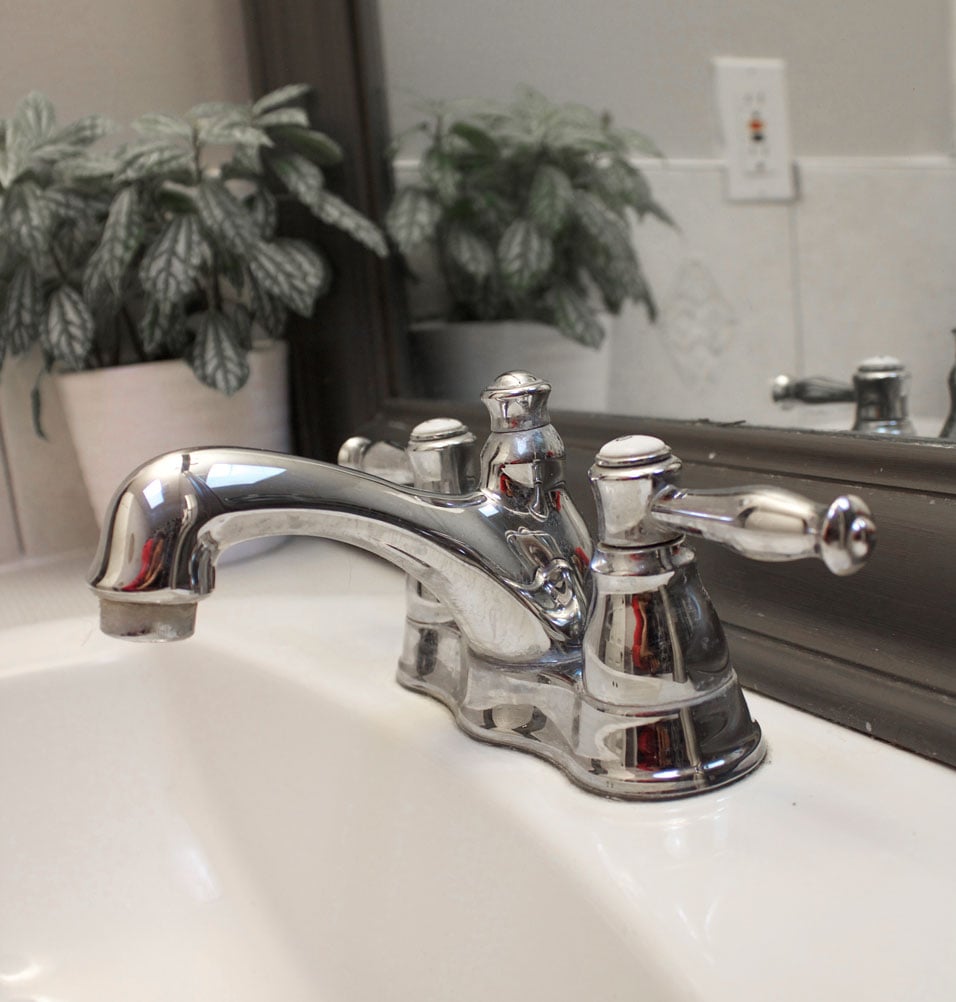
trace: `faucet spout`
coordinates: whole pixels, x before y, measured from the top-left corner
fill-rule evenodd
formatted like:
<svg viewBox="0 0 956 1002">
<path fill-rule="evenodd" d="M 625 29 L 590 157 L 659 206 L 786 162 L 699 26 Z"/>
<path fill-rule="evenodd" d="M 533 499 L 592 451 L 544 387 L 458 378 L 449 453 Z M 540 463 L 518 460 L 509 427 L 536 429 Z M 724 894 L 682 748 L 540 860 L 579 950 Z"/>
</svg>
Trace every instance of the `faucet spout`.
<svg viewBox="0 0 956 1002">
<path fill-rule="evenodd" d="M 223 549 L 240 541 L 272 535 L 311 535 L 350 543 L 386 559 L 422 583 L 446 604 L 473 651 L 491 660 L 520 663 L 581 646 L 590 599 L 588 564 L 591 546 L 585 527 L 556 513 L 532 522 L 483 491 L 460 495 L 433 494 L 321 462 L 250 449 L 202 448 L 159 456 L 133 473 L 114 495 L 88 582 L 101 599 L 101 624 L 107 633 L 135 639 L 177 639 L 191 634 L 195 603 L 214 588 L 216 559 Z"/>
</svg>

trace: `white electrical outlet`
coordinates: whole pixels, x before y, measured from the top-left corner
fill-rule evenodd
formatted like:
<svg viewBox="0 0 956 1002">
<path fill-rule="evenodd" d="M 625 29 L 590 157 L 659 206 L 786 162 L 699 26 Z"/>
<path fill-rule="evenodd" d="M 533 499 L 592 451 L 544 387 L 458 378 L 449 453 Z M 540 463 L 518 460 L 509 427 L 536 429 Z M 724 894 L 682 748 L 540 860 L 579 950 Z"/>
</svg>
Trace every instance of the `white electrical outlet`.
<svg viewBox="0 0 956 1002">
<path fill-rule="evenodd" d="M 793 199 L 795 193 L 786 90 L 785 62 L 780 59 L 747 59 L 722 57 L 714 60 L 718 109 L 723 133 L 727 173 L 727 194 L 731 201 L 772 201 Z"/>
</svg>

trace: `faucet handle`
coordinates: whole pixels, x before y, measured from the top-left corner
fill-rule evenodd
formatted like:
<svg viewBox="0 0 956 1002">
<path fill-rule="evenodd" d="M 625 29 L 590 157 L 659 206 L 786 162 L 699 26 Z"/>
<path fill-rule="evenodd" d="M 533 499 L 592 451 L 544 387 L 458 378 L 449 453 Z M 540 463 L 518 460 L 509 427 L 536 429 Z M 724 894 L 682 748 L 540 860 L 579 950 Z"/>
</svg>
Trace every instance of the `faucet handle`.
<svg viewBox="0 0 956 1002">
<path fill-rule="evenodd" d="M 589 474 L 598 504 L 601 547 L 639 548 L 670 543 L 682 533 L 720 542 L 754 560 L 781 561 L 817 556 L 838 576 L 859 571 L 875 545 L 875 526 L 865 502 L 852 495 L 839 496 L 828 506 L 818 504 L 798 494 L 775 487 L 757 486 L 734 489 L 688 490 L 678 487 L 676 481 L 681 465 L 665 443 L 654 437 L 635 435 L 617 439 L 602 447 Z"/>
<path fill-rule="evenodd" d="M 807 404 L 822 404 L 840 402 L 855 402 L 857 406 L 853 430 L 860 432 L 908 435 L 917 433 L 908 416 L 908 396 L 909 374 L 905 365 L 897 357 L 885 355 L 867 358 L 860 362 L 852 378 L 852 385 L 823 377 L 812 377 L 798 380 L 786 375 L 778 375 L 772 383 L 772 399 L 786 407 L 797 401 Z"/>
<path fill-rule="evenodd" d="M 412 467 L 404 447 L 390 441 L 375 441 L 363 436 L 353 436 L 346 440 L 340 448 L 337 457 L 337 462 L 340 466 L 369 474 L 404 485 L 412 485 L 414 476 Z"/>
<path fill-rule="evenodd" d="M 475 435 L 458 419 L 441 417 L 422 422 L 412 429 L 407 446 L 385 441 L 374 441 L 362 436 L 353 436 L 344 442 L 338 453 L 338 465 L 405 485 L 412 485 L 421 490 L 450 494 L 463 494 L 474 490 L 477 482 L 477 462 L 475 452 Z"/>
<path fill-rule="evenodd" d="M 419 489 L 448 494 L 465 494 L 474 490 L 478 480 L 475 436 L 466 425 L 454 418 L 435 418 L 420 423 L 411 432 L 406 451 L 414 476 L 414 484 Z"/>
<path fill-rule="evenodd" d="M 811 377 L 798 379 L 787 374 L 780 374 L 772 381 L 772 398 L 774 402 L 782 404 L 785 409 L 791 407 L 797 402 L 808 404 L 820 404 L 856 401 L 856 391 L 853 385 L 826 377 Z"/>
</svg>

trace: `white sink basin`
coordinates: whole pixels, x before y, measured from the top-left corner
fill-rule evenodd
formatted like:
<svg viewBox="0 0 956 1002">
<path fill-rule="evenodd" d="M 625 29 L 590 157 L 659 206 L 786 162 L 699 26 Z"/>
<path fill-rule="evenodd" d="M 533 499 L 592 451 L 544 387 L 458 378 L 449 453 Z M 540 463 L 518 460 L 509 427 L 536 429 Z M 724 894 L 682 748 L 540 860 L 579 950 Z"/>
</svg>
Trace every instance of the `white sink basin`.
<svg viewBox="0 0 956 1002">
<path fill-rule="evenodd" d="M 402 637 L 403 593 L 400 575 L 354 550 L 304 542 L 221 572 L 218 592 L 202 605 L 195 639 L 170 646 L 129 645 L 100 636 L 93 616 L 4 631 L 0 692 L 0 1001 L 95 1002 L 394 1000 L 769 999 L 950 1000 L 956 978 L 956 883 L 951 845 L 956 813 L 956 773 L 759 697 L 748 696 L 772 746 L 770 762 L 737 785 L 690 800 L 644 804 L 612 802 L 581 792 L 539 759 L 476 744 L 458 731 L 442 706 L 399 688 L 392 679 Z"/>
</svg>

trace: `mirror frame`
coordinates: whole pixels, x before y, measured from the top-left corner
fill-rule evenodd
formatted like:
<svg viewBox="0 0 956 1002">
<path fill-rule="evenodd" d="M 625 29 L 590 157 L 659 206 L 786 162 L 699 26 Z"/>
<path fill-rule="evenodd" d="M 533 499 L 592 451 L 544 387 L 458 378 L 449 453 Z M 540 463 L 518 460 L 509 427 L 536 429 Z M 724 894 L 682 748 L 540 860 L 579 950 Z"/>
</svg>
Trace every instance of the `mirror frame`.
<svg viewBox="0 0 956 1002">
<path fill-rule="evenodd" d="M 611 438 L 638 430 L 664 439 L 683 460 L 685 485 L 719 487 L 767 481 L 826 503 L 839 493 L 859 493 L 870 506 L 878 527 L 878 546 L 868 565 L 854 578 L 833 578 L 819 562 L 756 563 L 709 543 L 696 544 L 703 578 L 721 616 L 742 682 L 757 691 L 940 761 L 956 766 L 956 630 L 948 588 L 956 586 L 956 443 L 619 416 L 567 413 L 554 416 L 568 450 L 568 482 L 593 526 L 593 509 L 585 473 L 599 447 Z M 479 431 L 487 425 L 483 407 L 410 399 L 401 276 L 395 264 L 384 263 L 322 230 L 321 239 L 334 258 L 336 278 L 332 295 L 320 300 L 314 318 L 291 325 L 293 413 L 297 448 L 304 455 L 333 460 L 339 443 L 358 430 L 402 443 L 417 421 L 451 412 Z M 252 79 L 256 94 L 295 81 L 314 85 L 313 119 L 341 142 L 347 156 L 342 170 L 329 175 L 329 184 L 374 219 L 383 219 L 391 184 L 383 66 L 376 0 L 243 0 Z M 315 225 L 300 213 L 283 222 L 294 233 L 307 236 Z"/>
</svg>

